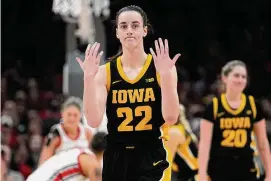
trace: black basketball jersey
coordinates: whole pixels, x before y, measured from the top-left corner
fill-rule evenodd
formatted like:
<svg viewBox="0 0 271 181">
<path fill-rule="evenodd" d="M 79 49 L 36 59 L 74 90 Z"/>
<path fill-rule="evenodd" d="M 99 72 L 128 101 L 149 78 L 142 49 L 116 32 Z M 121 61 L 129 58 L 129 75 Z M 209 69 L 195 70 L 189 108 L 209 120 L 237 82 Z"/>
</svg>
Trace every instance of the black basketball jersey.
<svg viewBox="0 0 271 181">
<path fill-rule="evenodd" d="M 251 146 L 252 138 L 253 124 L 263 119 L 263 113 L 259 105 L 255 103 L 253 96 L 247 96 L 244 94 L 242 94 L 242 100 L 240 106 L 236 109 L 232 109 L 228 103 L 225 94 L 223 94 L 218 98 L 213 98 L 212 104 L 208 105 L 203 118 L 208 121 L 212 122 L 214 124 L 210 157 L 223 156 L 246 156 L 253 157 L 254 151 Z"/>
<path fill-rule="evenodd" d="M 127 77 L 123 70 L 120 57 L 106 64 L 107 70 L 107 83 L 108 95 L 107 99 L 106 112 L 108 120 L 107 128 L 108 130 L 108 140 L 114 142 L 127 144 L 148 142 L 146 143 L 151 143 L 150 141 L 158 140 L 163 135 L 161 127 L 165 122 L 162 116 L 161 103 L 161 91 L 159 83 L 159 76 L 156 71 L 151 55 L 149 54 L 141 71 L 135 79 L 131 80 Z"/>
</svg>

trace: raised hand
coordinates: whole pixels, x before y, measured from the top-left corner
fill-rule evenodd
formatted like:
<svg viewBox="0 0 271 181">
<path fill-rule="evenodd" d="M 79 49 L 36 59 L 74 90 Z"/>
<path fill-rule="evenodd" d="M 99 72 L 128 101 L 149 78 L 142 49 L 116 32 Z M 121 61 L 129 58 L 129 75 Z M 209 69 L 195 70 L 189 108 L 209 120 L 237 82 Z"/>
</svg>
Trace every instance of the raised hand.
<svg viewBox="0 0 271 181">
<path fill-rule="evenodd" d="M 76 57 L 76 59 L 78 62 L 80 66 L 84 72 L 84 76 L 92 76 L 94 77 L 98 71 L 99 66 L 101 57 L 103 53 L 103 51 L 102 51 L 98 54 L 99 49 L 100 47 L 100 43 L 95 42 L 92 46 L 88 45 L 88 46 L 85 53 L 85 59 L 83 62 L 80 58 Z"/>
<path fill-rule="evenodd" d="M 172 60 L 169 56 L 169 51 L 168 42 L 166 38 L 164 44 L 161 38 L 159 38 L 159 40 L 155 40 L 156 55 L 154 52 L 152 48 L 150 48 L 150 51 L 153 57 L 156 69 L 159 73 L 161 75 L 170 72 L 173 67 L 178 59 L 181 55 L 182 54 L 176 54 Z M 159 46 L 158 43 L 158 42 L 159 41 L 159 42 Z"/>
</svg>

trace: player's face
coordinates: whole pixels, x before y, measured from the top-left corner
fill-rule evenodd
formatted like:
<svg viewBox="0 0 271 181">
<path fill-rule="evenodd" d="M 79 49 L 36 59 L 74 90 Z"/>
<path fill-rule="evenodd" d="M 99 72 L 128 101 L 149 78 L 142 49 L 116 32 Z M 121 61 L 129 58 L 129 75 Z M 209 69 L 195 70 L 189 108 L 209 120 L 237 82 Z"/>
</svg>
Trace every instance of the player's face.
<svg viewBox="0 0 271 181">
<path fill-rule="evenodd" d="M 81 113 L 79 109 L 76 107 L 74 106 L 70 106 L 66 108 L 65 109 L 62 113 L 62 117 L 64 122 L 64 124 L 70 124 L 75 125 L 79 124 L 79 123 L 81 119 Z"/>
<path fill-rule="evenodd" d="M 226 76 L 225 82 L 228 88 L 232 89 L 230 90 L 235 90 L 235 92 L 242 92 L 245 88 L 247 84 L 247 71 L 245 67 L 241 66 L 238 66 L 234 67 L 227 77 Z"/>
<path fill-rule="evenodd" d="M 125 11 L 120 14 L 118 18 L 118 22 L 116 31 L 116 35 L 119 40 L 120 40 L 121 44 L 127 48 L 132 48 L 132 49 L 137 47 L 141 45 L 139 44 L 143 44 L 143 37 L 147 35 L 147 27 L 144 27 L 142 16 L 137 12 L 135 11 Z"/>
</svg>

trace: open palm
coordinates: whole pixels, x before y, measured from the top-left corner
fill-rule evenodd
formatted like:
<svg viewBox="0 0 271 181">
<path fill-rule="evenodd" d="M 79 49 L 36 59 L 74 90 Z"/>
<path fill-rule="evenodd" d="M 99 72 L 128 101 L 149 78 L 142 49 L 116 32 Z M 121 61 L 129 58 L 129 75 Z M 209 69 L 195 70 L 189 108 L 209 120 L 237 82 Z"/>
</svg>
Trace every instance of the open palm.
<svg viewBox="0 0 271 181">
<path fill-rule="evenodd" d="M 159 38 L 159 40 L 155 40 L 156 55 L 154 52 L 152 48 L 150 48 L 150 51 L 153 57 L 156 69 L 159 73 L 160 75 L 163 74 L 170 72 L 173 67 L 178 59 L 181 55 L 182 54 L 176 54 L 172 60 L 169 56 L 169 51 L 168 42 L 166 38 L 163 44 L 163 42 L 161 38 Z M 159 41 L 159 42 L 159 46 L 158 43 L 158 42 Z"/>
<path fill-rule="evenodd" d="M 100 47 L 100 43 L 95 42 L 92 46 L 88 45 L 88 46 L 85 53 L 85 59 L 83 62 L 80 58 L 76 57 L 76 59 L 78 62 L 80 66 L 84 72 L 84 76 L 95 76 L 98 71 L 99 66 L 102 54 L 103 54 L 103 51 L 102 51 L 98 54 L 99 49 Z"/>
</svg>

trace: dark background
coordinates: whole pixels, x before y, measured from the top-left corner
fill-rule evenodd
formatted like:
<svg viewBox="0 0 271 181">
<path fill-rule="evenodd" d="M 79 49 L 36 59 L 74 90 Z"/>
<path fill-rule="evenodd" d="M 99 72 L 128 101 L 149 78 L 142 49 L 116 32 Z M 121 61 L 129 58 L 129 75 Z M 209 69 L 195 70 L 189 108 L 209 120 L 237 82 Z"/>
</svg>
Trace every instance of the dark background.
<svg viewBox="0 0 271 181">
<path fill-rule="evenodd" d="M 154 38 L 160 37 L 169 39 L 171 53 L 183 53 L 178 65 L 183 67 L 189 72 L 189 76 L 192 81 L 198 79 L 197 66 L 203 66 L 208 72 L 207 81 L 211 83 L 216 77 L 224 63 L 233 59 L 240 59 L 246 62 L 249 68 L 250 78 L 250 83 L 249 92 L 257 96 L 268 95 L 271 91 L 267 76 L 270 78 L 270 71 L 271 67 L 268 55 L 268 41 L 271 39 L 267 35 L 270 30 L 270 25 L 268 18 L 270 3 L 268 0 L 251 1 L 224 1 L 206 0 L 205 2 L 198 0 L 189 1 L 173 0 L 169 1 L 159 0 L 139 0 L 135 1 L 129 0 L 111 0 L 111 18 L 103 22 L 106 28 L 108 57 L 116 53 L 119 45 L 115 36 L 115 32 L 111 21 L 114 20 L 116 11 L 126 5 L 135 4 L 141 6 L 147 13 L 153 27 L 154 33 L 146 38 L 146 49 L 153 45 Z M 41 0 L 37 1 L 33 0 L 24 1 L 20 0 L 3 0 L 2 5 L 2 71 L 9 67 L 20 64 L 22 66 L 21 70 L 25 75 L 32 76 L 43 77 L 54 72 L 61 72 L 65 59 L 65 23 L 51 12 L 52 4 L 52 0 Z"/>
</svg>

